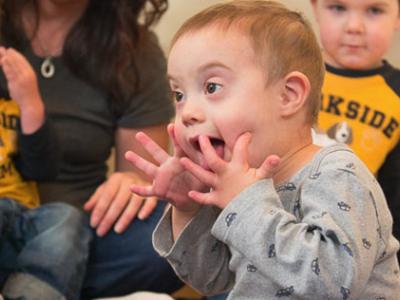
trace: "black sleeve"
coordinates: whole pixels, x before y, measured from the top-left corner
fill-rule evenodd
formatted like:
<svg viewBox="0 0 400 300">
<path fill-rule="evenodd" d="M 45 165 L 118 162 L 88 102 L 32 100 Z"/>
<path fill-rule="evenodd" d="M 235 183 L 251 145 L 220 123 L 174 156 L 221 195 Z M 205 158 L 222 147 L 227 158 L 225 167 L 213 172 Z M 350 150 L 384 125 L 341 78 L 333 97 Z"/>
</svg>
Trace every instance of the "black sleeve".
<svg viewBox="0 0 400 300">
<path fill-rule="evenodd" d="M 18 136 L 18 155 L 14 158 L 16 166 L 23 178 L 28 180 L 43 181 L 54 179 L 58 172 L 59 163 L 61 155 L 55 131 L 49 119 L 47 119 L 44 123 L 37 131 L 32 134 L 26 135 L 20 132 Z"/>
<path fill-rule="evenodd" d="M 384 192 L 391 212 L 394 220 L 393 229 L 394 236 L 400 241 L 400 143 L 398 143 L 396 147 L 390 152 L 385 161 L 385 162 L 378 172 L 378 180 Z"/>
</svg>

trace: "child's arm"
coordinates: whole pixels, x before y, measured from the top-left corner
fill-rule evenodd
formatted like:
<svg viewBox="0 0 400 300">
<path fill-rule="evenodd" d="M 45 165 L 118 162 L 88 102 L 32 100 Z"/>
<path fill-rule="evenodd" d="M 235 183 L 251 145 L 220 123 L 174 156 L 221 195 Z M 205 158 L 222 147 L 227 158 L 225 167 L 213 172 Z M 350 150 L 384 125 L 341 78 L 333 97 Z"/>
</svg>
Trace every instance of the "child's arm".
<svg viewBox="0 0 400 300">
<path fill-rule="evenodd" d="M 0 47 L 0 65 L 7 81 L 8 91 L 11 98 L 17 102 L 20 110 L 20 130 L 18 134 L 18 154 L 14 159 L 17 168 L 23 177 L 30 180 L 49 180 L 54 178 L 57 174 L 59 157 L 60 153 L 55 132 L 49 121 L 45 117 L 45 111 L 43 102 L 40 95 L 36 75 L 30 64 L 22 54 L 11 48 Z"/>
<path fill-rule="evenodd" d="M 213 185 L 214 190 L 209 194 L 190 193 L 197 201 L 211 203 L 222 206 L 228 203 L 218 217 L 211 231 L 213 236 L 228 246 L 232 253 L 232 261 L 247 266 L 249 272 L 257 272 L 258 276 L 264 277 L 265 286 L 270 285 L 271 297 L 287 287 L 302 299 L 316 299 L 324 295 L 335 299 L 349 293 L 355 300 L 361 296 L 376 264 L 377 257 L 391 255 L 392 259 L 381 263 L 381 268 L 387 269 L 388 276 L 393 276 L 398 270 L 398 266 L 394 265 L 393 253 L 395 246 L 387 227 L 389 215 L 384 207 L 384 202 L 373 178 L 350 151 L 342 151 L 343 155 L 334 156 L 318 170 L 305 180 L 301 186 L 288 185 L 288 192 L 296 189 L 295 197 L 283 204 L 271 180 L 262 180 L 255 183 L 228 201 L 230 195 L 235 195 L 236 186 L 250 181 L 247 172 L 240 173 L 241 168 L 234 165 L 241 162 L 243 170 L 247 168 L 245 160 L 234 159 L 223 168 L 215 167 L 215 156 L 207 160 L 208 165 L 216 172 L 212 174 L 184 161 L 185 166 L 203 181 Z M 212 152 L 212 148 L 208 147 L 201 150 Z M 289 210 L 288 206 L 295 201 L 293 208 Z M 229 167 L 237 172 L 228 172 Z M 191 257 L 196 257 L 196 253 L 190 253 Z M 214 197 L 218 194 L 222 198 Z"/>
<path fill-rule="evenodd" d="M 209 205 L 204 205 L 195 217 L 191 219 L 176 241 L 172 241 L 168 232 L 174 212 L 168 211 L 154 232 L 154 245 L 161 255 L 167 259 L 173 266 L 180 278 L 205 295 L 210 295 L 229 291 L 235 284 L 235 273 L 229 268 L 231 253 L 226 244 L 222 243 L 212 235 L 210 231 L 220 213 L 220 209 Z M 183 165 L 205 183 L 214 189 L 208 193 L 193 190 L 189 193 L 200 202 L 222 207 L 233 197 L 248 185 L 265 177 L 269 177 L 274 169 L 279 163 L 279 159 L 275 156 L 270 156 L 259 169 L 253 169 L 248 166 L 245 158 L 248 144 L 250 140 L 250 135 L 244 133 L 236 143 L 232 160 L 229 164 L 219 158 L 206 137 L 200 137 L 200 147 L 206 158 L 210 167 L 215 173 L 203 170 L 185 157 L 180 160 Z"/>
</svg>

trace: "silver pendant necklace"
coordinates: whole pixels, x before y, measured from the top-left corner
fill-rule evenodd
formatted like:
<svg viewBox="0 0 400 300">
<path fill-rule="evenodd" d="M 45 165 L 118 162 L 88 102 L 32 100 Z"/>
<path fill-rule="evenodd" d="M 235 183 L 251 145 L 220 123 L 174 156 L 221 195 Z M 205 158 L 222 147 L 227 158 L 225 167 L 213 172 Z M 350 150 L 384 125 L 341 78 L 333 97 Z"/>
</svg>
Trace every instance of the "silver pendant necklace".
<svg viewBox="0 0 400 300">
<path fill-rule="evenodd" d="M 53 61 L 51 60 L 54 59 L 50 56 L 47 56 L 43 61 L 40 68 L 41 75 L 45 78 L 48 79 L 53 77 L 55 73 L 55 66 Z"/>
<path fill-rule="evenodd" d="M 41 52 L 43 53 L 45 58 L 44 59 L 41 64 L 40 68 L 40 72 L 43 77 L 44 78 L 48 79 L 52 78 L 55 74 L 56 69 L 55 68 L 54 59 L 54 55 L 59 55 L 62 51 L 62 47 L 61 47 L 52 53 L 50 52 L 48 48 L 44 46 L 38 34 L 36 37 L 37 44 L 40 48 Z"/>
</svg>

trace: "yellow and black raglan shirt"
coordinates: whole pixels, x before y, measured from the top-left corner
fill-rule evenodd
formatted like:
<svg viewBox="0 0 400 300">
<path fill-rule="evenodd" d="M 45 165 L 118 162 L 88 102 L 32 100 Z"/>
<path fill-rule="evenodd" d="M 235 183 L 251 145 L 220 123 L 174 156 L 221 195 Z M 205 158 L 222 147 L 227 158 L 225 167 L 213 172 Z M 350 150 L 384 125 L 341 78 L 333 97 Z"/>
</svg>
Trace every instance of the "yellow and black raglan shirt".
<svg viewBox="0 0 400 300">
<path fill-rule="evenodd" d="M 20 117 L 19 108 L 16 102 L 1 92 L 0 95 L 0 202 L 2 198 L 10 198 L 30 208 L 35 207 L 39 205 L 39 196 L 34 180 L 46 180 L 54 177 L 57 171 L 57 159 L 59 154 L 52 135 L 52 131 L 47 120 L 41 128 L 34 133 L 29 135 L 23 135 L 20 131 Z"/>
<path fill-rule="evenodd" d="M 322 93 L 322 103 L 319 118 L 319 127 L 325 131 L 329 137 L 350 146 L 369 168 L 372 173 L 376 175 L 384 191 L 394 219 L 394 234 L 399 240 L 400 236 L 400 105 L 400 71 L 384 61 L 382 66 L 376 69 L 363 71 L 340 70 L 326 64 L 326 75 Z"/>
<path fill-rule="evenodd" d="M 328 65 L 322 93 L 322 103 L 319 118 L 319 127 L 327 133 L 329 137 L 350 146 L 357 155 L 361 158 L 375 176 L 389 154 L 399 142 L 400 136 L 400 72 L 385 62 L 383 66 L 377 69 L 365 71 L 356 71 L 336 69 Z"/>
</svg>

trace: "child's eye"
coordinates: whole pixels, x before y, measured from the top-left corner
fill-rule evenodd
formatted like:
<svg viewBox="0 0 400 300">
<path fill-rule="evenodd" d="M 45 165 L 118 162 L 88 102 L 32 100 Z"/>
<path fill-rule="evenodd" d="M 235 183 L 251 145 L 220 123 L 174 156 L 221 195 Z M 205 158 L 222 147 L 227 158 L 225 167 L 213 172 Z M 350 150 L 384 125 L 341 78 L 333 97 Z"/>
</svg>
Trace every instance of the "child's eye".
<svg viewBox="0 0 400 300">
<path fill-rule="evenodd" d="M 368 13 L 369 13 L 373 15 L 379 15 L 383 13 L 383 10 L 381 8 L 377 7 L 372 7 L 368 9 Z"/>
<path fill-rule="evenodd" d="M 212 94 L 218 91 L 221 87 L 221 85 L 216 83 L 210 82 L 206 84 L 206 91 L 208 94 Z"/>
<path fill-rule="evenodd" d="M 338 4 L 335 4 L 331 5 L 327 8 L 330 10 L 336 12 L 342 12 L 346 10 L 346 7 L 342 5 Z"/>
<path fill-rule="evenodd" d="M 180 102 L 183 98 L 184 97 L 183 93 L 182 93 L 178 91 L 172 91 L 173 98 L 176 102 Z"/>
</svg>

